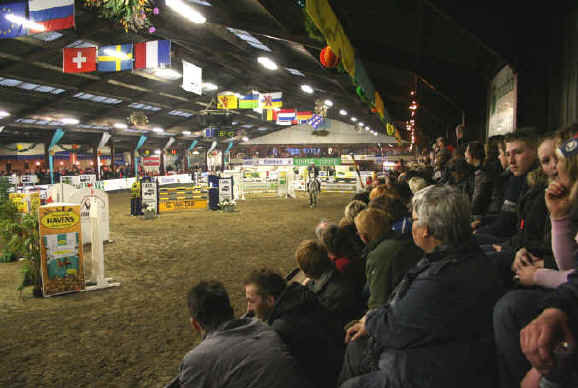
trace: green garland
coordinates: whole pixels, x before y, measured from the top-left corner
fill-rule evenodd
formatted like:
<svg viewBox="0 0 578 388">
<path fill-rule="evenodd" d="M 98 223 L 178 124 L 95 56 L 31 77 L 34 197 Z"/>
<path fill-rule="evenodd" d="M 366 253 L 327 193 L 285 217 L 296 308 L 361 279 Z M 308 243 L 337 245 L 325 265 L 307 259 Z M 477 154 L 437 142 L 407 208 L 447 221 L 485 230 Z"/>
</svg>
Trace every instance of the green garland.
<svg viewBox="0 0 578 388">
<path fill-rule="evenodd" d="M 89 8 L 94 8 L 98 16 L 114 23 L 121 24 L 126 32 L 130 31 L 137 32 L 149 28 L 149 32 L 154 32 L 154 27 L 152 27 L 149 18 L 152 13 L 158 13 L 158 8 L 155 8 L 151 0 L 83 0 L 84 5 Z"/>
</svg>

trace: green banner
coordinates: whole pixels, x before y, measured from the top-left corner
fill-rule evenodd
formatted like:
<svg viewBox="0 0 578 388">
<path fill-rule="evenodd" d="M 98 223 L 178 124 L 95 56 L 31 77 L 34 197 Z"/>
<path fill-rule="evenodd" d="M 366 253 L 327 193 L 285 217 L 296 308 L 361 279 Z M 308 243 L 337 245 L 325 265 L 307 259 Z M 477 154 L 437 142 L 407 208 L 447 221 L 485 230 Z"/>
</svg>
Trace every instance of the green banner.
<svg viewBox="0 0 578 388">
<path fill-rule="evenodd" d="M 293 158 L 293 166 L 309 166 L 312 162 L 317 166 L 333 166 L 341 164 L 341 158 Z"/>
</svg>

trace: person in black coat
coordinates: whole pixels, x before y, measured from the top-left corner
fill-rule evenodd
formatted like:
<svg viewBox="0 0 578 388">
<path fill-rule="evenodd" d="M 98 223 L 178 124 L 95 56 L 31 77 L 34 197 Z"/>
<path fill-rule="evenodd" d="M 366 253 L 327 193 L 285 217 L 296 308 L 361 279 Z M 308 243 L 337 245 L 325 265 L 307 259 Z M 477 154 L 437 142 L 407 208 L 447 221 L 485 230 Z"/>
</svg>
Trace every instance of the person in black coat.
<svg viewBox="0 0 578 388">
<path fill-rule="evenodd" d="M 308 379 L 318 387 L 335 387 L 344 354 L 343 336 L 344 330 L 333 318 L 331 314 L 322 306 L 315 294 L 306 287 L 297 283 L 286 284 L 285 279 L 279 274 L 271 270 L 263 269 L 252 272 L 244 281 L 248 312 L 253 312 L 256 317 L 268 323 L 280 336 Z"/>
<path fill-rule="evenodd" d="M 474 219 L 478 219 L 487 213 L 488 208 L 491 201 L 492 187 L 492 181 L 489 174 L 486 170 L 483 164 L 485 155 L 482 144 L 478 142 L 472 142 L 467 145 L 465 153 L 465 160 L 473 168 L 473 172 L 472 176 L 473 180 L 473 192 L 471 196 L 472 208 L 472 214 Z"/>
<path fill-rule="evenodd" d="M 321 304 L 332 314 L 335 321 L 339 322 L 343 327 L 352 320 L 359 319 L 365 311 L 362 301 L 361 294 L 361 289 L 353 277 L 347 275 L 337 270 L 332 261 L 329 259 L 327 250 L 320 242 L 312 240 L 305 240 L 299 246 L 296 251 L 295 256 L 300 269 L 302 270 L 309 280 L 305 283 L 310 290 L 317 296 Z"/>
</svg>

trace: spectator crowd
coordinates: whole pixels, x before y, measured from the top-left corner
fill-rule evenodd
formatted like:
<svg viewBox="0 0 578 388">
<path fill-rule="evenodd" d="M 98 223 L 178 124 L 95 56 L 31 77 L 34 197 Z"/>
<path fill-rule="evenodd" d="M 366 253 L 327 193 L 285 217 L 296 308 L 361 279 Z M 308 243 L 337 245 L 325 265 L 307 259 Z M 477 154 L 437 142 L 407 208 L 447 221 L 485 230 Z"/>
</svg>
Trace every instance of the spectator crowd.
<svg viewBox="0 0 578 388">
<path fill-rule="evenodd" d="M 168 387 L 335 387 L 352 388 L 499 387 L 503 388 L 578 387 L 578 363 L 575 340 L 578 333 L 578 281 L 576 252 L 578 238 L 578 125 L 539 138 L 534 128 L 522 128 L 509 135 L 492 137 L 484 145 L 476 141 L 451 150 L 440 137 L 431 152 L 420 157 L 420 167 L 397 172 L 357 193 L 344 209 L 344 216 L 337 224 L 324 221 L 315 226 L 316 239 L 301 241 L 295 252 L 296 270 L 285 276 L 265 267 L 246 275 L 243 282 L 248 312 L 235 319 L 226 288 L 218 281 L 200 281 L 187 294 L 192 327 L 201 334 L 202 342 L 185 355 L 178 374 Z"/>
</svg>

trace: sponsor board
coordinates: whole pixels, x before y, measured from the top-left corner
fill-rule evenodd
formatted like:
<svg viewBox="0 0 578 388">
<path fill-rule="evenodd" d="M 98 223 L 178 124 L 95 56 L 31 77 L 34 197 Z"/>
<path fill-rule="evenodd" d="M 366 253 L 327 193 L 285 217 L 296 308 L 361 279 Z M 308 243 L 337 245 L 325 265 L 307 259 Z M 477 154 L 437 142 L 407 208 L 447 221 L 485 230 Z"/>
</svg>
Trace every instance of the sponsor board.
<svg viewBox="0 0 578 388">
<path fill-rule="evenodd" d="M 161 200 L 159 203 L 159 212 L 164 212 L 184 210 L 195 209 L 200 209 L 207 208 L 207 200 L 199 199 L 200 200 L 194 199 L 189 199 L 187 200 Z"/>
</svg>

